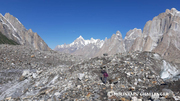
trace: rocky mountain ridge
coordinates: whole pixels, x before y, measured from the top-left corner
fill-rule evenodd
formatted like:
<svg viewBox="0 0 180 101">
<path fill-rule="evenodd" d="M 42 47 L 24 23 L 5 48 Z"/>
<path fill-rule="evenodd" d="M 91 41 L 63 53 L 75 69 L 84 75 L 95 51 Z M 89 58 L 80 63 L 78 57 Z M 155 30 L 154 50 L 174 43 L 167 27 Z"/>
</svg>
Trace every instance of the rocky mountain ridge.
<svg viewBox="0 0 180 101">
<path fill-rule="evenodd" d="M 172 10 L 167 9 L 164 13 L 162 13 L 155 17 L 151 20 L 146 23 L 143 30 L 135 28 L 134 29 L 127 32 L 125 37 L 123 40 L 121 33 L 118 31 L 109 39 L 104 40 L 104 43 L 101 48 L 95 50 L 91 48 L 95 46 L 93 46 L 86 48 L 87 47 L 82 47 L 78 52 L 79 54 L 75 54 L 77 53 L 77 51 L 68 52 L 74 55 L 81 55 L 88 57 L 102 56 L 103 53 L 107 53 L 110 55 L 112 55 L 116 53 L 130 52 L 137 51 L 149 51 L 156 52 L 163 56 L 163 57 L 169 61 L 173 62 L 180 63 L 180 40 L 179 42 L 180 36 L 180 12 L 178 11 L 174 8 L 170 9 Z M 66 48 L 66 51 L 64 51 L 62 47 L 58 50 L 58 46 L 53 50 L 62 51 L 60 52 L 66 52 L 72 48 Z"/>
<path fill-rule="evenodd" d="M 0 14 L 0 32 L 8 38 L 13 40 L 19 44 L 24 45 L 26 45 L 30 47 L 34 47 L 36 49 L 43 50 L 48 51 L 46 50 L 50 50 L 50 49 L 46 43 L 44 41 L 38 34 L 33 32 L 32 29 L 27 30 L 17 18 L 12 15 L 11 15 L 8 13 L 7 13 L 3 16 L 4 15 Z"/>
</svg>

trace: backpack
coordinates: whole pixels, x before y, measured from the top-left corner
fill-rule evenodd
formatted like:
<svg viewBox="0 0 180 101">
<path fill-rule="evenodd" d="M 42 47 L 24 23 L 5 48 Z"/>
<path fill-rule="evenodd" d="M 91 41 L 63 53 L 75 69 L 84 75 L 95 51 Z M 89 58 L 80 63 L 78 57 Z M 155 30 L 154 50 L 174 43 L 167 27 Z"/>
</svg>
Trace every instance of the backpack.
<svg viewBox="0 0 180 101">
<path fill-rule="evenodd" d="M 108 74 L 106 72 L 102 75 L 104 75 L 104 77 L 108 77 Z"/>
</svg>

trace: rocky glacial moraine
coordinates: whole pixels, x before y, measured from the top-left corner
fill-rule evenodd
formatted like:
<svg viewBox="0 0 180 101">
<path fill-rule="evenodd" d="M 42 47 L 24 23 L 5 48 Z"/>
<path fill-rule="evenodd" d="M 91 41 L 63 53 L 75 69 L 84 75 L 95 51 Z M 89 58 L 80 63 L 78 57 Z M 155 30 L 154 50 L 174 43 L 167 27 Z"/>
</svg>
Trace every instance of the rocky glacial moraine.
<svg viewBox="0 0 180 101">
<path fill-rule="evenodd" d="M 180 84 L 179 77 L 178 64 L 173 64 L 166 61 L 158 54 L 151 52 L 138 52 L 138 51 L 130 53 L 117 54 L 110 56 L 99 57 L 84 59 L 81 57 L 75 57 L 71 55 L 59 53 L 54 51 L 42 51 L 36 50 L 32 48 L 23 46 L 0 45 L 0 100 L 17 101 L 17 100 L 24 101 L 84 101 L 108 101 L 114 100 L 119 101 L 142 101 L 146 100 L 161 101 L 173 101 L 178 100 L 180 95 L 179 91 Z M 104 67 L 109 75 L 106 85 L 102 81 L 102 74 L 101 72 Z"/>
</svg>

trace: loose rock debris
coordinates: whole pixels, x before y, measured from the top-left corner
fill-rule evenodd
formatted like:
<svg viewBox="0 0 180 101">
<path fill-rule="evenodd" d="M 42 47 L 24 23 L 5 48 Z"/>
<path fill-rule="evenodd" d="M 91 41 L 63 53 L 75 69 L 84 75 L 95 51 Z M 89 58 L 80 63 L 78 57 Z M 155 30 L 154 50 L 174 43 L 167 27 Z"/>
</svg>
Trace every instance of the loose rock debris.
<svg viewBox="0 0 180 101">
<path fill-rule="evenodd" d="M 119 101 L 142 101 L 146 100 L 161 101 L 171 101 L 180 100 L 180 82 L 178 72 L 179 69 L 177 65 L 168 62 L 161 58 L 161 56 L 155 53 L 149 52 L 139 52 L 115 54 L 114 56 L 97 57 L 88 59 L 86 59 L 52 51 L 47 51 L 47 52 L 35 50 L 33 48 L 22 46 L 18 46 L 0 45 L 0 100 L 7 100 L 11 101 L 22 100 L 33 101 L 31 100 L 40 101 L 49 100 L 56 101 L 94 101 L 108 101 L 114 100 Z M 107 84 L 104 84 L 101 79 L 102 75 L 101 70 L 106 70 L 109 76 L 108 77 Z"/>
</svg>

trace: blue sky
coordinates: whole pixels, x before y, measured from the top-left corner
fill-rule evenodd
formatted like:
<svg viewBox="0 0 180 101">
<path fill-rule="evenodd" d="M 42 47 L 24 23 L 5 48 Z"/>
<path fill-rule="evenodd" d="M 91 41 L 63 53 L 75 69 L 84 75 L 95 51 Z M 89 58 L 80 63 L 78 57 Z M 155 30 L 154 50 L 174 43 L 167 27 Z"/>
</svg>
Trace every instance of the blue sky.
<svg viewBox="0 0 180 101">
<path fill-rule="evenodd" d="M 161 13 L 165 12 L 166 9 L 177 8 L 175 9 L 180 10 L 180 0 L 1 0 L 0 13 L 4 15 L 4 14 L 8 12 L 12 15 L 18 18 L 22 24 L 27 28 L 25 29 L 31 29 L 39 34 L 43 40 L 47 43 L 50 48 L 54 49 L 56 45 L 67 43 L 68 44 L 74 41 L 78 36 L 82 35 L 84 39 L 89 39 L 92 37 L 96 39 L 105 39 L 105 37 L 110 38 L 118 29 L 124 38 L 127 32 L 131 29 L 137 28 L 142 29 L 147 21 L 152 19 Z"/>
</svg>

